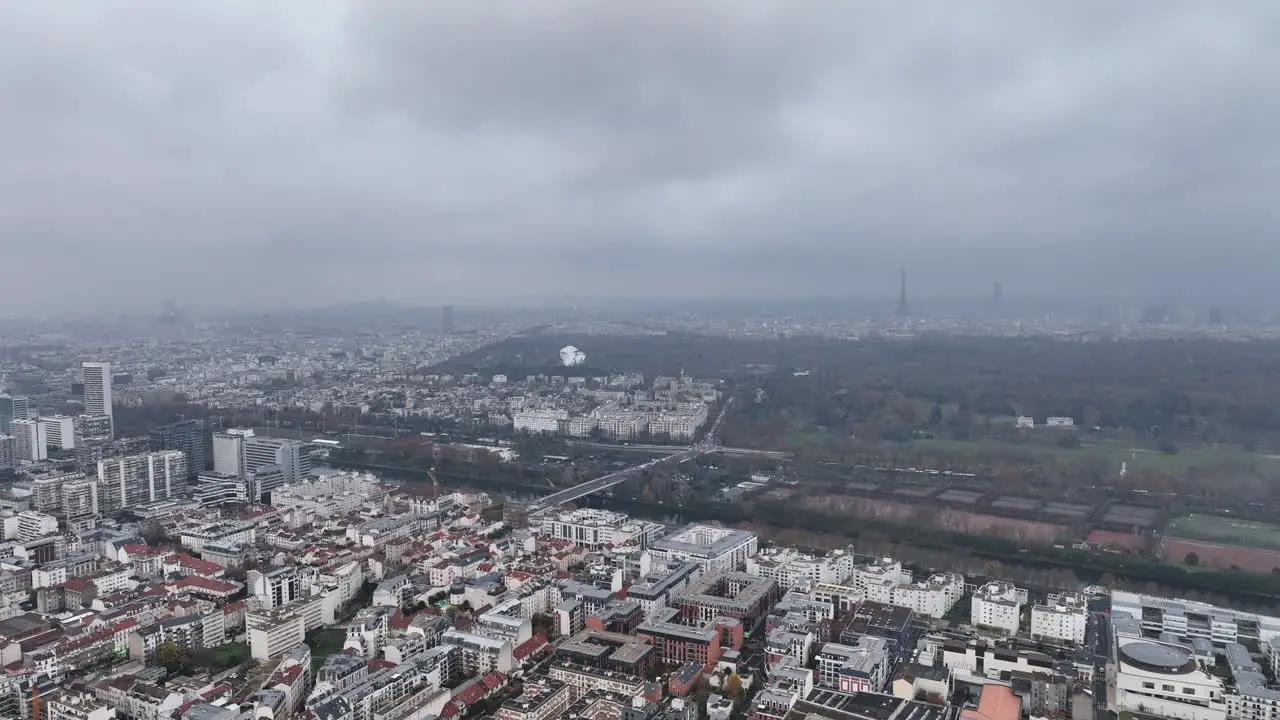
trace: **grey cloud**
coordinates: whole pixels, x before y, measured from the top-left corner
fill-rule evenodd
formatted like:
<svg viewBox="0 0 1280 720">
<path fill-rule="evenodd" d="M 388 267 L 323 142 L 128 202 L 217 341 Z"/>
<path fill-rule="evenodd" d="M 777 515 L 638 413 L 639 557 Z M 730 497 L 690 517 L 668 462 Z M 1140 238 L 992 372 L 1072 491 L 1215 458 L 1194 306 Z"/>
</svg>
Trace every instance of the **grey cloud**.
<svg viewBox="0 0 1280 720">
<path fill-rule="evenodd" d="M 1210 293 L 1264 282 L 1267 265 L 1280 258 L 1274 204 L 1280 147 L 1272 131 L 1280 101 L 1280 8 L 1261 0 L 1229 3 L 1076 1 L 1048 5 L 1001 1 L 807 5 L 761 0 L 637 3 L 290 0 L 72 0 L 0 6 L 0 262 L 18 269 L 0 313 L 102 305 L 150 309 L 169 297 L 195 305 L 308 304 L 379 297 L 412 302 L 473 302 L 579 293 L 584 296 L 853 294 L 893 295 L 897 267 L 909 266 L 915 293 L 982 293 L 992 279 L 1046 293 L 1151 292 L 1176 287 Z"/>
</svg>

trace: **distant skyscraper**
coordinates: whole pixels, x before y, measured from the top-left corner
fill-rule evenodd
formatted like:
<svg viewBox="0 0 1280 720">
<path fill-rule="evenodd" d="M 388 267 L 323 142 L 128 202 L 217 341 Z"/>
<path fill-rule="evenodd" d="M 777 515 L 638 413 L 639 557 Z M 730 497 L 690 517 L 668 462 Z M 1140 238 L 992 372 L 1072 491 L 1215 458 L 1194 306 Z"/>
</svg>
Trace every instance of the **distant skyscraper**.
<svg viewBox="0 0 1280 720">
<path fill-rule="evenodd" d="M 17 463 L 17 441 L 14 437 L 4 434 L 0 434 L 0 471 L 10 470 L 16 467 Z"/>
<path fill-rule="evenodd" d="M 205 469 L 206 457 L 204 421 L 199 419 L 188 419 L 153 429 L 150 433 L 149 444 L 151 451 L 165 451 L 178 450 L 185 454 L 187 461 L 187 481 L 194 481 L 199 473 Z"/>
<path fill-rule="evenodd" d="M 111 364 L 106 362 L 84 362 L 82 366 L 84 385 L 84 396 L 85 414 L 91 416 L 104 416 L 112 418 L 112 435 L 114 431 L 112 399 L 112 373 Z"/>
<path fill-rule="evenodd" d="M 7 395 L 0 395 L 0 434 L 7 434 L 12 420 L 19 420 L 30 419 L 29 401 L 28 397 L 15 397 Z"/>
<path fill-rule="evenodd" d="M 1003 287 L 1000 281 L 993 282 L 992 293 L 992 298 L 994 303 L 1000 303 L 1003 298 Z"/>
<path fill-rule="evenodd" d="M 900 291 L 897 311 L 899 316 L 905 317 L 909 312 L 905 268 L 901 270 L 900 283 Z"/>
<path fill-rule="evenodd" d="M 448 335 L 453 333 L 455 329 L 454 316 L 454 307 L 451 305 L 445 305 L 442 307 L 441 328 L 442 334 Z"/>
</svg>

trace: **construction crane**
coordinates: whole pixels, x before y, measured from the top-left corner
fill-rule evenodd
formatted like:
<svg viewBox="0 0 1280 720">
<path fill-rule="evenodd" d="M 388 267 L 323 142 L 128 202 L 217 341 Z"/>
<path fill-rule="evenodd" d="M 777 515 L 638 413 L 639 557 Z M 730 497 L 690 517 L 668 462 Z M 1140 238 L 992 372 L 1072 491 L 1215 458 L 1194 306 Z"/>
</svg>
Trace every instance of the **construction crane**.
<svg viewBox="0 0 1280 720">
<path fill-rule="evenodd" d="M 427 474 L 432 484 L 432 498 L 433 502 L 438 500 L 439 494 L 439 482 L 434 465 L 432 468 L 428 469 Z"/>
</svg>

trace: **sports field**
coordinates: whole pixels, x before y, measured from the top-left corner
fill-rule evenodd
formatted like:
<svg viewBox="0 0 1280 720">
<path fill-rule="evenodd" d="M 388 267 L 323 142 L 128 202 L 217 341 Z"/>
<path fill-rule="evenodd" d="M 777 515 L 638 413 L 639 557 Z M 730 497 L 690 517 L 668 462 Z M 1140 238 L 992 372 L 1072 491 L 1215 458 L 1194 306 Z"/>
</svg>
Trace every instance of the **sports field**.
<svg viewBox="0 0 1280 720">
<path fill-rule="evenodd" d="M 1280 551 L 1280 526 L 1259 522 L 1214 515 L 1197 514 L 1171 520 L 1164 535 L 1170 537 L 1273 551 Z"/>
</svg>

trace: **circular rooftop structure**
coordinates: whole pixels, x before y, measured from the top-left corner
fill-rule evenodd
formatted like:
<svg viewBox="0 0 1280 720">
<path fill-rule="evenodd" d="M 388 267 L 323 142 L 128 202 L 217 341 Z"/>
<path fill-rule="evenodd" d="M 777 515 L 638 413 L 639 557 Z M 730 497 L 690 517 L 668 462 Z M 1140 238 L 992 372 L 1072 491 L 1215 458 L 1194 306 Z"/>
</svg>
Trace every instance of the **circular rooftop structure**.
<svg viewBox="0 0 1280 720">
<path fill-rule="evenodd" d="M 1198 668 L 1196 660 L 1190 651 L 1181 647 L 1152 642 L 1143 641 L 1126 644 L 1119 648 L 1119 653 L 1123 662 L 1149 672 L 1165 674 L 1189 674 Z"/>
</svg>

